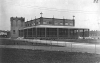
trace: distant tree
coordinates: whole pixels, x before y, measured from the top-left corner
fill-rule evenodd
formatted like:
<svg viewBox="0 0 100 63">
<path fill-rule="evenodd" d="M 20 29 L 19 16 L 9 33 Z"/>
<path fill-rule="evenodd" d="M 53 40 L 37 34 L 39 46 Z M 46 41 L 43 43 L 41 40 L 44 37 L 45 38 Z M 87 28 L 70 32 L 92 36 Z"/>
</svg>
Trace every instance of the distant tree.
<svg viewBox="0 0 100 63">
<path fill-rule="evenodd" d="M 94 0 L 94 3 L 98 3 L 98 0 Z"/>
</svg>

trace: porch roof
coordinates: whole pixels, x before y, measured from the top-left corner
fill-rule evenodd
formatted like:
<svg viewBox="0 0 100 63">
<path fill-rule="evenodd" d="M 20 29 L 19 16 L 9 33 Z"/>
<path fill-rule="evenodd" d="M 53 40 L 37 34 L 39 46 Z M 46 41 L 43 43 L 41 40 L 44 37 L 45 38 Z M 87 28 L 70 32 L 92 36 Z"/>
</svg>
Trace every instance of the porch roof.
<svg viewBox="0 0 100 63">
<path fill-rule="evenodd" d="M 63 26 L 51 25 L 38 25 L 36 26 L 26 27 L 22 29 L 24 29 L 35 28 L 35 27 L 38 28 L 61 28 L 74 29 L 89 29 L 87 28 L 80 28 L 72 26 Z"/>
</svg>

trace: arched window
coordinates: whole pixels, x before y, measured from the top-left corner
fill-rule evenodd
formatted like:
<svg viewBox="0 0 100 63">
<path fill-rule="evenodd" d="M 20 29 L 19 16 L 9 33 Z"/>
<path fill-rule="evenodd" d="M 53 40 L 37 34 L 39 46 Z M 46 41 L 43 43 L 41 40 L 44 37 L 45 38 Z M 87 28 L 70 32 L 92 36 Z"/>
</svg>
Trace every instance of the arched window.
<svg viewBox="0 0 100 63">
<path fill-rule="evenodd" d="M 15 30 L 13 30 L 13 34 L 15 34 Z"/>
</svg>

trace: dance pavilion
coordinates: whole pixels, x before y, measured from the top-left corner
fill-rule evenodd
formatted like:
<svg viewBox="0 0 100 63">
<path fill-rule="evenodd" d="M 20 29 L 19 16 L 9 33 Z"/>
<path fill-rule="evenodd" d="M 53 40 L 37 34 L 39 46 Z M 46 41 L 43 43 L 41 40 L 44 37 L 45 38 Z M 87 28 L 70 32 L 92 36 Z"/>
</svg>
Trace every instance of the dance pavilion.
<svg viewBox="0 0 100 63">
<path fill-rule="evenodd" d="M 25 22 L 25 18 L 21 17 L 11 17 L 11 37 L 13 38 L 24 37 L 26 39 L 32 39 L 36 38 L 41 39 L 78 39 L 79 37 L 83 37 L 83 38 L 85 37 L 89 37 L 89 29 L 87 28 L 79 28 L 75 27 L 75 20 L 73 15 L 73 19 L 66 19 L 62 18 L 64 19 L 52 18 L 46 18 L 41 16 L 40 18 L 36 18 L 32 20 L 30 20 Z"/>
</svg>

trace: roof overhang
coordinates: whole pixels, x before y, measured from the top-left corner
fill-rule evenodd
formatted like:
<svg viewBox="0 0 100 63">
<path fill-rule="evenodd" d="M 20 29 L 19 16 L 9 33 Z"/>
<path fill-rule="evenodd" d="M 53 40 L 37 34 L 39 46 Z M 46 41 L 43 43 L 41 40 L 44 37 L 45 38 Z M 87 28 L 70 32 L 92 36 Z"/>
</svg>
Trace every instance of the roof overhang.
<svg viewBox="0 0 100 63">
<path fill-rule="evenodd" d="M 74 29 L 89 29 L 87 28 L 80 28 L 72 26 L 63 26 L 51 25 L 39 25 L 35 26 L 27 27 L 23 28 L 23 29 L 36 28 L 61 28 Z"/>
</svg>

